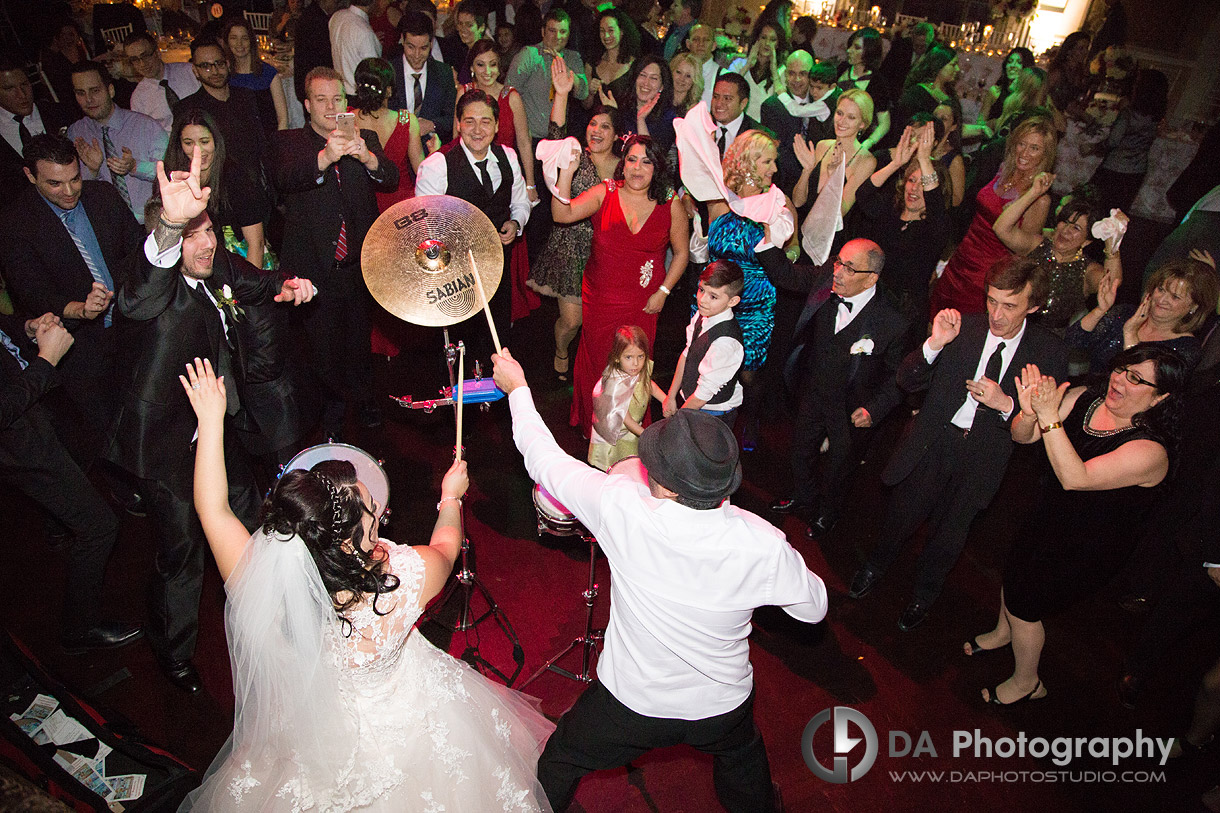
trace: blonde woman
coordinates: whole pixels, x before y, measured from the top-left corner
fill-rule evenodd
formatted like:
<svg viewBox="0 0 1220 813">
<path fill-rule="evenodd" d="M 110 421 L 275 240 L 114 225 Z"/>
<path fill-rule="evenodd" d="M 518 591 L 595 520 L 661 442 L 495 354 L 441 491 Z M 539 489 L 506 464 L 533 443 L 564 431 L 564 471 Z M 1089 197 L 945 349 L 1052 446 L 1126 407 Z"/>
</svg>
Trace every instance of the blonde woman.
<svg viewBox="0 0 1220 813">
<path fill-rule="evenodd" d="M 812 151 L 804 138 L 797 137 L 794 141 L 794 151 L 802 167 L 802 173 L 793 190 L 793 203 L 799 208 L 811 199 L 808 189 L 813 170 L 818 170 L 817 193 L 824 189 L 832 173 L 846 156 L 847 164 L 841 206 L 843 215 L 847 214 L 854 204 L 856 193 L 862 183 L 874 173 L 877 161 L 860 141 L 860 137 L 872 124 L 874 110 L 872 100 L 866 91 L 851 88 L 839 96 L 834 115 L 834 138 L 818 142 Z"/>
<path fill-rule="evenodd" d="M 674 56 L 669 63 L 673 79 L 673 106 L 678 116 L 684 116 L 703 96 L 705 88 L 702 65 L 694 55 L 688 52 L 683 52 Z"/>
<path fill-rule="evenodd" d="M 929 313 L 934 314 L 946 308 L 953 308 L 964 314 L 982 312 L 985 306 L 984 281 L 987 272 L 994 264 L 1012 253 L 995 233 L 994 224 L 1002 211 L 1028 191 L 1039 173 L 1048 172 L 1054 164 L 1057 142 L 1056 132 L 1051 120 L 1041 117 L 1033 117 L 1016 126 L 1006 141 L 1005 158 L 995 178 L 980 190 L 976 198 L 975 215 L 966 234 L 950 259 L 932 294 Z M 1028 206 L 1015 227 L 1029 239 L 1040 243 L 1044 223 L 1051 208 L 1050 196 L 1042 194 Z"/>
</svg>

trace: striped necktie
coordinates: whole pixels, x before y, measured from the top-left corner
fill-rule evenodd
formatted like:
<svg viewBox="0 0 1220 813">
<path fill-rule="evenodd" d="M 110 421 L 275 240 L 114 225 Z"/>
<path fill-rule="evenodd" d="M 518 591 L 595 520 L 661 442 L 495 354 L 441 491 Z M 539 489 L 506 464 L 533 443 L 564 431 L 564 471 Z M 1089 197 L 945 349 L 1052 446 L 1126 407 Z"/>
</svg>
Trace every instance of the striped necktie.
<svg viewBox="0 0 1220 813">
<path fill-rule="evenodd" d="M 16 360 L 23 371 L 29 366 L 29 362 L 25 360 L 21 354 L 19 349 L 9 336 L 0 328 L 0 343 Z"/>
<path fill-rule="evenodd" d="M 348 251 L 346 225 L 346 221 L 344 217 L 341 222 L 335 250 L 334 258 L 337 263 L 344 261 L 348 255 Z M 341 175 L 338 162 L 334 166 L 336 179 L 341 193 L 342 187 Z"/>
<path fill-rule="evenodd" d="M 86 247 L 69 222 L 73 210 L 61 213 L 60 217 L 63 222 L 90 274 L 96 282 L 103 284 L 107 290 L 113 290 L 113 281 L 101 268 Z M 103 315 L 103 325 L 109 327 L 112 323 L 113 302 Z"/>
<path fill-rule="evenodd" d="M 412 112 L 419 117 L 422 106 L 423 92 L 421 82 L 421 72 L 415 72 L 413 75 L 413 107 Z"/>
<path fill-rule="evenodd" d="M 111 171 L 111 181 L 126 205 L 131 209 L 132 205 L 130 194 L 127 185 L 126 177 Z M 104 153 L 107 158 L 114 157 L 121 157 L 121 152 L 117 152 L 110 136 L 110 126 L 102 126 L 103 144 Z"/>
</svg>

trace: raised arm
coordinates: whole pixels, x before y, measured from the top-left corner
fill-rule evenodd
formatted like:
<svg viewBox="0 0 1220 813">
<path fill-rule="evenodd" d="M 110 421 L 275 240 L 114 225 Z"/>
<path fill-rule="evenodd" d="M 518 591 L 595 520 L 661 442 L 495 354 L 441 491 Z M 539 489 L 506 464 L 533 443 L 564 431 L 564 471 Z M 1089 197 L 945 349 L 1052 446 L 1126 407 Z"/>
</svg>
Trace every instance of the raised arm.
<svg viewBox="0 0 1220 813">
<path fill-rule="evenodd" d="M 567 168 L 559 171 L 556 184 L 558 194 L 551 199 L 552 218 L 555 223 L 564 224 L 575 223 L 590 217 L 598 211 L 604 201 L 606 193 L 606 185 L 602 183 L 592 187 L 566 205 L 559 197 L 569 198 L 571 193 L 571 183 L 579 162 L 573 161 Z"/>
<path fill-rule="evenodd" d="M 206 537 L 222 577 L 226 582 L 240 560 L 251 534 L 233 513 L 228 501 L 228 487 L 223 445 L 223 437 L 226 408 L 225 381 L 217 379 L 209 361 L 196 358 L 179 378 L 199 421 L 194 477 L 194 504 Z"/>
<path fill-rule="evenodd" d="M 445 474 L 441 487 L 441 496 L 438 505 L 438 514 L 429 545 L 416 548 L 425 565 L 424 585 L 420 595 L 420 606 L 423 607 L 444 588 L 461 548 L 463 537 L 462 527 L 461 500 L 469 485 L 466 460 L 456 460 Z"/>
<path fill-rule="evenodd" d="M 1047 210 L 1043 208 L 1041 219 L 1036 217 L 1037 211 L 1031 219 L 1039 219 L 1036 232 L 1030 229 L 1029 224 L 1021 225 L 1022 218 L 1036 202 L 1045 197 L 1056 177 L 1052 173 L 1040 172 L 1033 180 L 1029 189 L 1004 209 L 993 224 L 993 231 L 1003 244 L 1011 251 L 1020 255 L 1028 254 L 1042 242 L 1042 224 L 1045 220 Z"/>
</svg>

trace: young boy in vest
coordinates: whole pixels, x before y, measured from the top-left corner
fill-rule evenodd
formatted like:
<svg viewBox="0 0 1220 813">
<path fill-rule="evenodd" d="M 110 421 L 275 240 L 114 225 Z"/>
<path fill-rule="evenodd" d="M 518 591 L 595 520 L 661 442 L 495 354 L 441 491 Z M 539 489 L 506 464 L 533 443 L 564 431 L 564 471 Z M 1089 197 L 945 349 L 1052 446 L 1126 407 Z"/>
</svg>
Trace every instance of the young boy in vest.
<svg viewBox="0 0 1220 813">
<path fill-rule="evenodd" d="M 744 358 L 743 333 L 733 315 L 732 307 L 739 303 L 744 286 L 744 276 L 739 266 L 731 260 L 719 260 L 708 265 L 699 278 L 696 313 L 687 329 L 687 344 L 679 359 L 672 383 L 664 405 L 664 416 L 672 416 L 680 408 L 702 410 L 723 420 L 731 427 L 744 397 L 739 378 Z"/>
</svg>

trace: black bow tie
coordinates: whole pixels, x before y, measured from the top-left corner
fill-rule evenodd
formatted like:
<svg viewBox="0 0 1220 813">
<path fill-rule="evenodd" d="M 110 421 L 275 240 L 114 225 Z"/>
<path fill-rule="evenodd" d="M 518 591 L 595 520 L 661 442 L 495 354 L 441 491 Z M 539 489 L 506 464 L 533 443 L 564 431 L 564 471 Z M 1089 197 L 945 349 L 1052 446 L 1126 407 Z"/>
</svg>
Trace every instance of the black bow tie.
<svg viewBox="0 0 1220 813">
<path fill-rule="evenodd" d="M 854 303 L 845 299 L 837 294 L 832 296 L 832 300 L 834 300 L 836 304 L 845 306 L 850 313 L 853 309 Z"/>
</svg>

